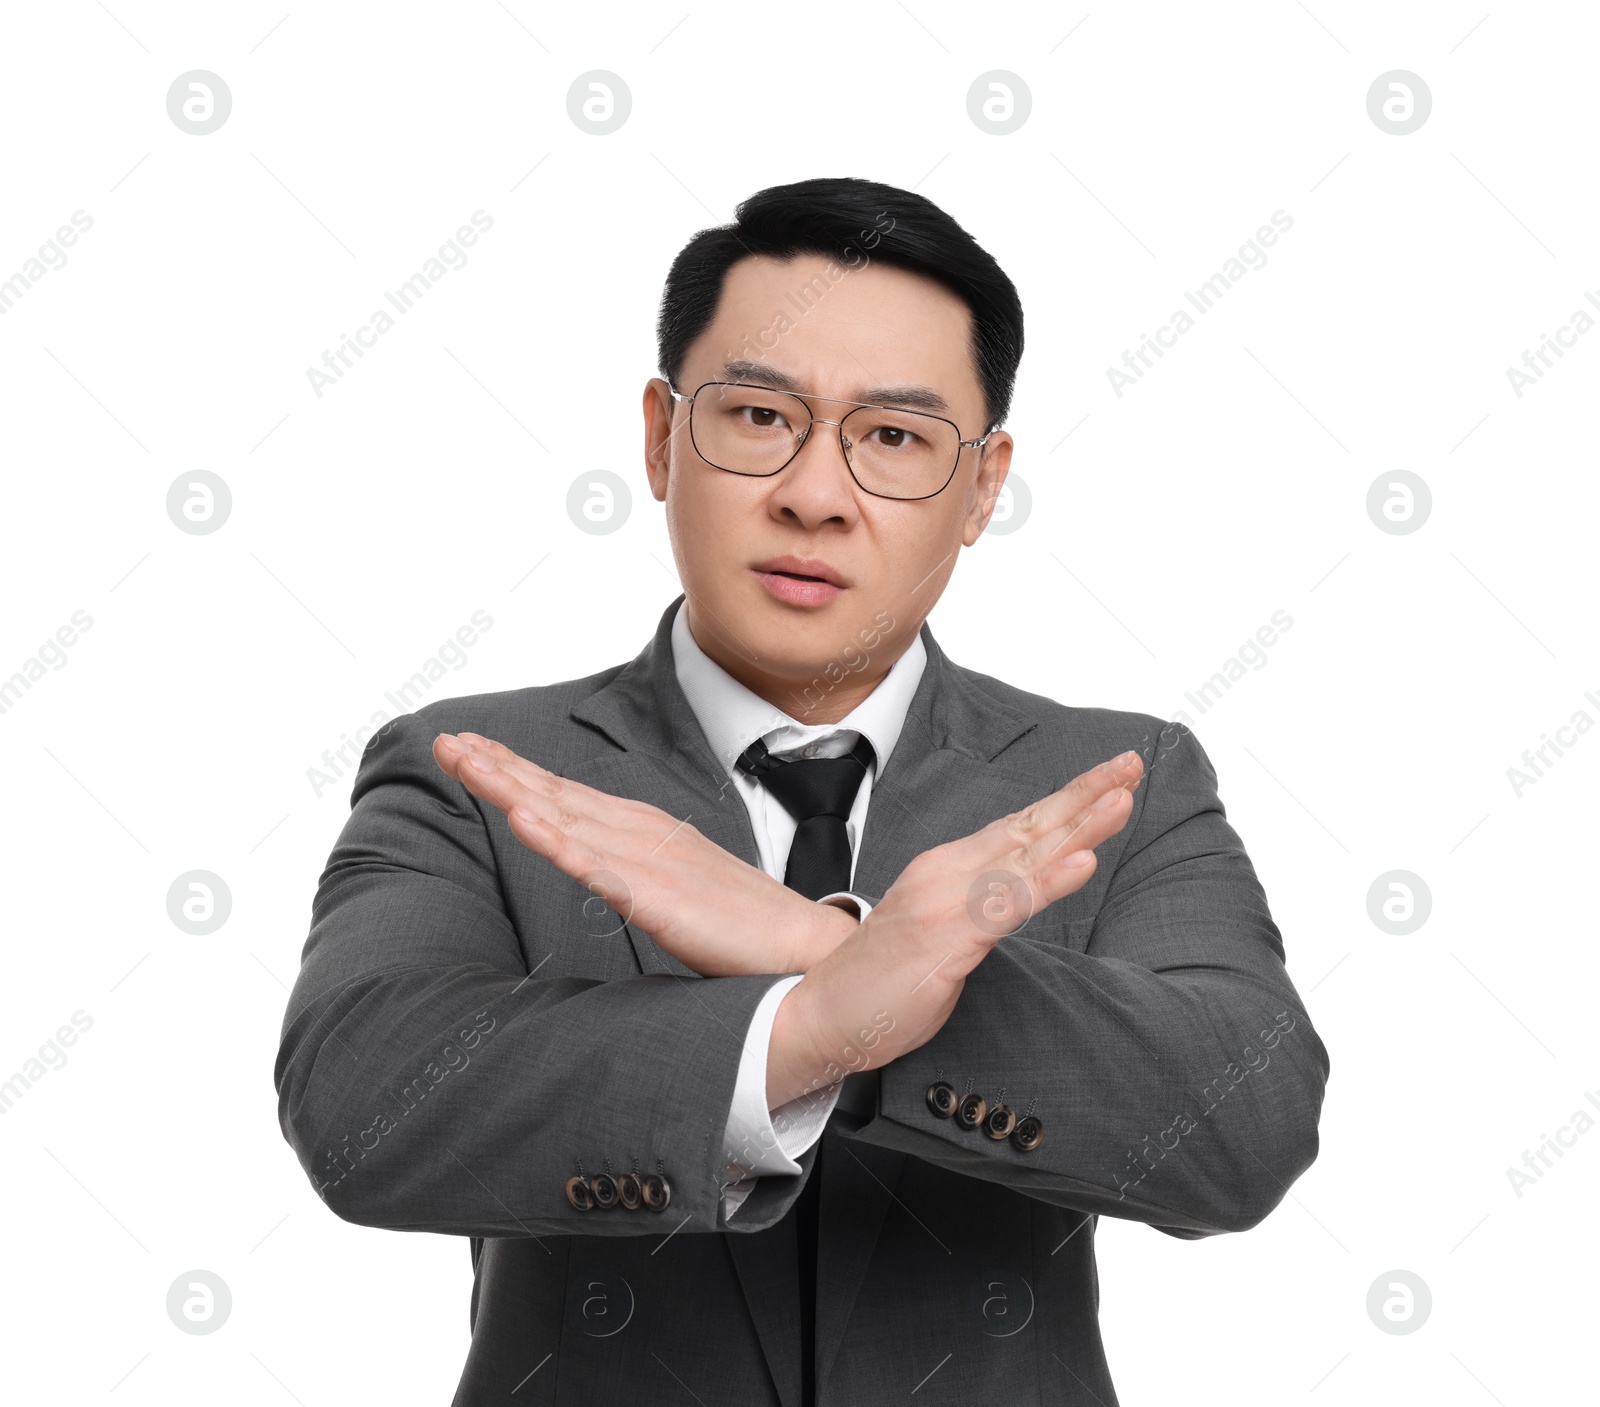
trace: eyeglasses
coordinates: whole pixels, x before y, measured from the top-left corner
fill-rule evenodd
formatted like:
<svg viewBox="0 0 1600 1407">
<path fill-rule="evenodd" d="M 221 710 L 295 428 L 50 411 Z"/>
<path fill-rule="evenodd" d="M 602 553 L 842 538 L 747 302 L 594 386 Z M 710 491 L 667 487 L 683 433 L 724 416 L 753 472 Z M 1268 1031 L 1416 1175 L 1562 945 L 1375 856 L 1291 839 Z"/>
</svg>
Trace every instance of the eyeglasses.
<svg viewBox="0 0 1600 1407">
<path fill-rule="evenodd" d="M 786 467 L 804 447 L 814 423 L 837 426 L 841 450 L 854 480 L 866 493 L 885 498 L 911 500 L 932 497 L 945 489 L 954 476 L 962 447 L 982 447 L 989 437 L 963 441 L 956 423 L 928 413 L 822 397 L 812 399 L 856 406 L 838 422 L 815 419 L 805 401 L 796 395 L 744 383 L 710 381 L 689 397 L 668 386 L 674 400 L 688 403 L 690 436 L 697 454 L 713 467 L 745 476 L 771 476 Z"/>
</svg>

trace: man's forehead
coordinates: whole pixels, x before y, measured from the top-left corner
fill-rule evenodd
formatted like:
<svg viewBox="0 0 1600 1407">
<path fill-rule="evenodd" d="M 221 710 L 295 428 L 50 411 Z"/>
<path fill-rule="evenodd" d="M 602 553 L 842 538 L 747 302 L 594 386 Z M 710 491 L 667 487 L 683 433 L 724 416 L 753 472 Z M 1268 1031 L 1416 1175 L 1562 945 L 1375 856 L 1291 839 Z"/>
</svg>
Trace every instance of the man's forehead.
<svg viewBox="0 0 1600 1407">
<path fill-rule="evenodd" d="M 694 375 L 706 379 L 748 382 L 783 391 L 915 409 L 951 417 L 961 414 L 960 403 L 982 395 L 972 355 L 970 310 L 956 294 L 928 276 L 880 263 L 828 270 L 827 255 L 798 254 L 784 261 L 765 254 L 744 257 L 728 268 L 715 315 L 691 354 Z M 826 288 L 807 282 L 822 277 Z"/>
</svg>

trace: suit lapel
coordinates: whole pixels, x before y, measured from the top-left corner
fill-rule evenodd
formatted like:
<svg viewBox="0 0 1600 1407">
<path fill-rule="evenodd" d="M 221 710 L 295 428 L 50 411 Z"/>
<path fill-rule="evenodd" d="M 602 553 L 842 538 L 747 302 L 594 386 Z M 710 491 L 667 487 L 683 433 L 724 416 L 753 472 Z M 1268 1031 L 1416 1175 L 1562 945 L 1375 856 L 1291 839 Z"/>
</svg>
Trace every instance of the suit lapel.
<svg viewBox="0 0 1600 1407">
<path fill-rule="evenodd" d="M 916 854 L 963 835 L 1036 798 L 1031 784 L 990 765 L 990 760 L 1035 725 L 984 688 L 986 678 L 950 664 L 924 623 L 920 632 L 928 658 L 894 751 L 876 776 L 856 865 L 854 889 L 877 901 Z M 758 852 L 745 805 L 714 755 L 675 675 L 670 631 L 682 594 L 665 609 L 651 642 L 607 684 L 571 708 L 571 717 L 603 733 L 623 751 L 573 769 L 572 777 L 615 794 L 647 801 L 692 824 L 729 852 L 757 866 Z M 819 1218 L 818 1277 L 818 1381 L 824 1383 L 839 1348 L 907 1155 L 835 1134 L 824 1132 L 827 1172 Z M 724 1235 L 784 1407 L 796 1407 L 799 1378 L 795 1313 L 795 1241 L 792 1226 L 781 1222 L 764 1232 Z M 697 975 L 631 923 L 626 928 L 643 971 Z"/>
</svg>

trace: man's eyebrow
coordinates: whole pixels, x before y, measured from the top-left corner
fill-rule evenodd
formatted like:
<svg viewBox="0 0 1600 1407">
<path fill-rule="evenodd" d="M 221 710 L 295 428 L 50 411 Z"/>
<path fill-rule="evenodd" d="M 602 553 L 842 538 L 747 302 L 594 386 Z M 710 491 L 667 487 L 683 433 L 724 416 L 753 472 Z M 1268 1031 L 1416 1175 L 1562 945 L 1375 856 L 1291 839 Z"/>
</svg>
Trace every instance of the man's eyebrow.
<svg viewBox="0 0 1600 1407">
<path fill-rule="evenodd" d="M 915 385 L 887 385 L 863 388 L 855 399 L 868 404 L 895 406 L 948 413 L 951 407 L 944 397 L 931 387 Z M 727 380 L 758 384 L 790 393 L 808 394 L 796 380 L 783 371 L 757 362 L 737 360 L 724 364 L 722 371 Z"/>
</svg>

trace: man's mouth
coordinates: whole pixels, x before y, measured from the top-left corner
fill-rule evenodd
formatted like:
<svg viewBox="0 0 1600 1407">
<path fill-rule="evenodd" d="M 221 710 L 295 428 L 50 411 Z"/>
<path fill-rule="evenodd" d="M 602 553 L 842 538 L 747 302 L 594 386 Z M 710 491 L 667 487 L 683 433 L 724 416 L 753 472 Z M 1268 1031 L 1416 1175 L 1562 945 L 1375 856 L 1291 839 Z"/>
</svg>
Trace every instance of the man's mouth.
<svg viewBox="0 0 1600 1407">
<path fill-rule="evenodd" d="M 816 607 L 824 605 L 848 587 L 848 582 L 828 564 L 820 560 L 787 555 L 755 565 L 751 569 L 771 596 L 789 606 Z"/>
<path fill-rule="evenodd" d="M 759 573 L 801 582 L 827 584 L 837 589 L 845 589 L 850 583 L 826 561 L 787 554 L 754 565 L 753 570 Z"/>
</svg>

